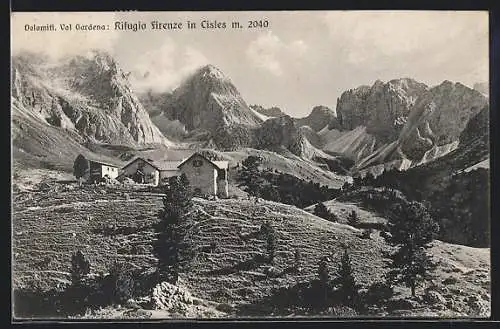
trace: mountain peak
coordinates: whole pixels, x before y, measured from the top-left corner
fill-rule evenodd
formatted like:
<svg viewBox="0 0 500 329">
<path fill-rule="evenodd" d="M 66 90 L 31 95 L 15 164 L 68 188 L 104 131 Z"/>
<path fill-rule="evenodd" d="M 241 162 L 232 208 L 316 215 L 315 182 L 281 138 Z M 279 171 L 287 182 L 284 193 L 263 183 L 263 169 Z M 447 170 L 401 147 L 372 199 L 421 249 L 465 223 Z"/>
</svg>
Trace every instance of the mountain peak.
<svg viewBox="0 0 500 329">
<path fill-rule="evenodd" d="M 200 75 L 203 77 L 208 77 L 220 80 L 226 80 L 227 78 L 225 74 L 218 68 L 215 66 L 211 64 L 207 64 L 199 69 L 195 74 L 196 75 Z"/>
<path fill-rule="evenodd" d="M 335 112 L 333 110 L 326 106 L 322 105 L 317 105 L 319 106 L 315 106 L 312 110 L 310 116 L 312 115 L 325 114 L 331 114 L 336 116 Z"/>
<path fill-rule="evenodd" d="M 330 127 L 330 128 L 338 126 L 337 116 L 335 111 L 323 105 L 319 105 L 314 107 L 311 112 L 307 117 L 301 118 L 297 120 L 299 126 L 309 126 L 312 130 L 316 131 L 320 131 L 322 129 L 326 126 Z"/>
<path fill-rule="evenodd" d="M 222 71 L 213 65 L 209 65 L 202 66 L 188 78 L 177 88 L 172 92 L 172 96 L 164 110 L 165 115 L 171 120 L 179 120 L 189 130 L 201 129 L 217 135 L 218 129 L 235 125 L 252 126 L 256 126 L 262 121 L 248 106 L 233 83 L 226 77 Z"/>
</svg>

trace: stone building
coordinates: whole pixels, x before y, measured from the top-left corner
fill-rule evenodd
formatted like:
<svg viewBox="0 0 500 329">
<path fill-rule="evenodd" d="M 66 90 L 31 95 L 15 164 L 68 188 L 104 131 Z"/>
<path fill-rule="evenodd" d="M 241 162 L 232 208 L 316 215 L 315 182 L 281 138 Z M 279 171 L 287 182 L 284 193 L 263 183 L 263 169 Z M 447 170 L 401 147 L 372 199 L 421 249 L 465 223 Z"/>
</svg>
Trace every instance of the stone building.
<svg viewBox="0 0 500 329">
<path fill-rule="evenodd" d="M 184 173 L 188 179 L 195 195 L 216 195 L 220 197 L 228 197 L 228 170 L 229 166 L 227 161 L 212 161 L 201 154 L 197 152 L 185 160 L 156 162 L 149 159 L 137 158 L 130 162 L 122 168 L 122 172 L 118 178 L 128 177 L 141 184 L 149 184 L 155 186 L 163 185 L 167 182 L 169 177 L 178 176 Z"/>
<path fill-rule="evenodd" d="M 157 163 L 152 160 L 139 157 L 133 160 L 123 167 L 119 178 L 128 177 L 135 181 L 136 183 L 145 184 L 156 186 L 160 185 L 166 178 L 178 175 L 178 171 L 177 167 L 180 163 L 180 161 L 170 161 L 162 163 Z"/>
<path fill-rule="evenodd" d="M 119 167 L 115 165 L 96 160 L 88 159 L 89 167 L 89 171 L 84 177 L 87 181 L 92 182 L 98 182 L 107 177 L 113 179 L 117 178 L 119 174 Z"/>
<path fill-rule="evenodd" d="M 199 153 L 195 153 L 179 164 L 178 168 L 181 174 L 183 173 L 186 175 L 195 194 L 202 195 L 216 195 L 222 197 L 228 197 L 228 161 L 212 161 Z"/>
</svg>

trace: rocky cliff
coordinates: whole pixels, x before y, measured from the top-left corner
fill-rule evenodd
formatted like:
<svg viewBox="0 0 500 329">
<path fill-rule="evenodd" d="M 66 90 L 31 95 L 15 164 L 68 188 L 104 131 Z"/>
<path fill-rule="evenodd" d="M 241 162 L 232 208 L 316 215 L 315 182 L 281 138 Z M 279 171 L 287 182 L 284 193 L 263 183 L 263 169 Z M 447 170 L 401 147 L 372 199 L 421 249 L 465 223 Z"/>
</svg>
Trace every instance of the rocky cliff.
<svg viewBox="0 0 500 329">
<path fill-rule="evenodd" d="M 341 129 L 346 130 L 351 130 L 359 126 L 365 126 L 368 134 L 375 136 L 378 142 L 383 144 L 395 140 L 398 135 L 400 130 L 405 123 L 411 108 L 420 94 L 428 88 L 425 84 L 407 78 L 392 80 L 386 83 L 378 80 L 370 87 L 364 86 L 344 92 L 337 101 L 336 111 Z"/>
<path fill-rule="evenodd" d="M 24 117 L 35 118 L 51 126 L 61 128 L 76 134 L 84 141 L 94 141 L 115 144 L 125 144 L 130 145 L 154 143 L 169 143 L 151 121 L 148 114 L 132 91 L 125 74 L 111 56 L 102 52 L 93 52 L 84 56 L 79 56 L 56 61 L 52 61 L 37 54 L 22 54 L 12 58 L 12 100 L 15 104 L 14 111 L 20 111 Z"/>
<path fill-rule="evenodd" d="M 286 115 L 280 108 L 276 107 L 265 108 L 259 105 L 250 105 L 250 108 L 265 116 L 270 117 L 278 117 Z"/>
<path fill-rule="evenodd" d="M 400 79 L 387 82 L 376 81 L 372 87 L 364 86 L 345 92 L 338 100 L 337 111 L 340 128 L 337 139 L 341 138 L 362 127 L 367 135 L 373 138 L 356 139 L 358 148 L 363 150 L 361 156 L 354 157 L 350 155 L 357 163 L 354 170 L 360 170 L 392 163 L 401 169 L 427 162 L 444 155 L 453 150 L 457 147 L 460 134 L 464 129 L 470 118 L 477 114 L 487 103 L 487 98 L 482 94 L 459 83 L 445 81 L 440 85 L 430 88 L 411 79 Z M 327 141 L 325 145 L 336 146 L 335 151 L 343 151 L 338 142 Z M 322 135 L 328 136 L 332 134 L 322 130 Z"/>
<path fill-rule="evenodd" d="M 488 102 L 487 98 L 480 93 L 459 83 L 453 83 L 449 81 L 444 81 L 443 83 L 424 92 L 420 95 L 412 109 L 412 113 L 407 122 L 399 137 L 403 153 L 410 159 L 414 161 L 420 160 L 431 149 L 457 142 L 462 132 L 465 128 L 470 119 L 480 112 Z"/>
<path fill-rule="evenodd" d="M 309 115 L 303 118 L 297 119 L 298 126 L 308 126 L 318 133 L 321 130 L 326 127 L 329 129 L 338 129 L 340 126 L 337 118 L 336 113 L 329 108 L 325 106 L 315 106 Z"/>
<path fill-rule="evenodd" d="M 171 120 L 177 120 L 183 124 L 188 131 L 199 130 L 204 130 L 214 135 L 217 130 L 235 125 L 254 127 L 260 124 L 263 121 L 251 110 L 243 99 L 238 91 L 229 78 L 224 75 L 220 70 L 210 64 L 199 69 L 182 84 L 177 88 L 173 92 L 165 102 L 162 107 L 163 112 L 166 117 Z"/>
<path fill-rule="evenodd" d="M 481 93 L 487 97 L 489 97 L 489 83 L 487 82 L 479 82 L 481 83 L 476 83 L 473 85 L 473 89 Z"/>
</svg>

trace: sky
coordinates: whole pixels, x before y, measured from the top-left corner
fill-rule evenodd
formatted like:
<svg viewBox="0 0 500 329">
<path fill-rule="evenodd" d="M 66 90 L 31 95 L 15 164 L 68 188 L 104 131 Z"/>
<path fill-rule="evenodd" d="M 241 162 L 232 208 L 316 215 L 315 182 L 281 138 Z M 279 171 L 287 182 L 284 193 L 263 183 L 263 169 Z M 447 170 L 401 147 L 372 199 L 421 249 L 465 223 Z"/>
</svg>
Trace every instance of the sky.
<svg viewBox="0 0 500 329">
<path fill-rule="evenodd" d="M 11 42 L 13 54 L 23 50 L 43 52 L 55 59 L 69 55 L 84 54 L 91 49 L 101 49 L 109 52 L 126 72 L 131 72 L 130 81 L 135 90 L 169 91 L 175 88 L 190 74 L 204 64 L 212 64 L 228 76 L 249 104 L 258 104 L 265 107 L 278 106 L 286 113 L 296 117 L 306 116 L 314 106 L 324 105 L 334 109 L 342 92 L 363 85 L 371 85 L 378 79 L 384 81 L 399 78 L 412 78 L 432 86 L 447 80 L 463 83 L 472 87 L 475 82 L 489 82 L 488 13 L 483 11 L 287 11 L 255 12 L 134 12 L 80 13 L 13 13 L 11 21 Z M 114 22 L 145 23 L 147 28 L 138 32 L 114 30 Z M 151 30 L 151 21 L 168 22 L 183 22 L 182 30 Z M 25 32 L 25 25 L 56 24 L 57 32 Z M 111 26 L 109 31 L 75 31 L 76 24 L 101 24 Z M 204 20 L 211 22 L 226 22 L 227 29 L 204 29 L 199 25 Z M 264 20 L 268 22 L 268 27 L 247 28 L 248 20 L 257 21 Z M 70 23 L 74 26 L 71 32 L 60 30 L 60 23 Z M 239 21 L 245 28 L 230 29 L 232 21 Z M 197 29 L 186 29 L 186 21 L 196 22 Z"/>
</svg>

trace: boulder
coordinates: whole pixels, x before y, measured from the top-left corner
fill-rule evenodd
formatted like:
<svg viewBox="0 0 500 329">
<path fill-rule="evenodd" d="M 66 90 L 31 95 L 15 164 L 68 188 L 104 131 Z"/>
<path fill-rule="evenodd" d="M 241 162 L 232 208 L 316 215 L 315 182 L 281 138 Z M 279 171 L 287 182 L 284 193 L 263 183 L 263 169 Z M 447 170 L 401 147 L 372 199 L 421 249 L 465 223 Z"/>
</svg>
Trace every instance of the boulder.
<svg viewBox="0 0 500 329">
<path fill-rule="evenodd" d="M 446 300 L 439 292 L 432 290 L 428 290 L 423 297 L 426 302 L 430 304 L 440 304 L 445 305 L 447 301 Z"/>
<path fill-rule="evenodd" d="M 172 312 L 177 312 L 184 313 L 188 311 L 191 305 L 193 305 L 193 297 L 187 289 L 171 284 L 167 282 L 162 282 L 156 286 L 153 290 L 152 298 L 153 308 L 157 310 L 164 310 Z"/>
</svg>

